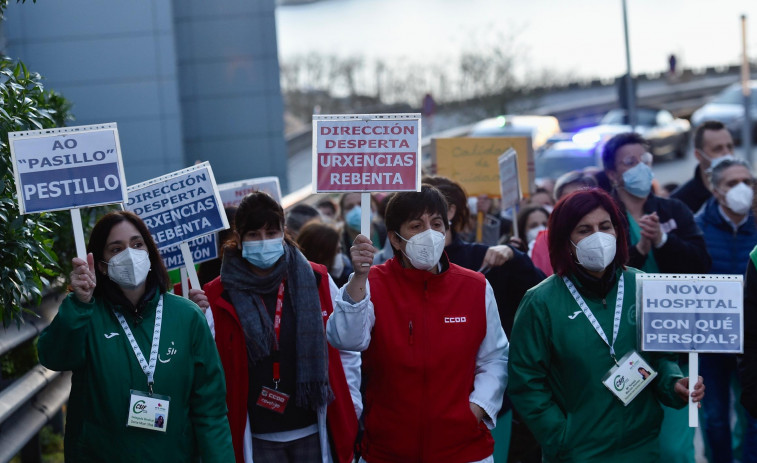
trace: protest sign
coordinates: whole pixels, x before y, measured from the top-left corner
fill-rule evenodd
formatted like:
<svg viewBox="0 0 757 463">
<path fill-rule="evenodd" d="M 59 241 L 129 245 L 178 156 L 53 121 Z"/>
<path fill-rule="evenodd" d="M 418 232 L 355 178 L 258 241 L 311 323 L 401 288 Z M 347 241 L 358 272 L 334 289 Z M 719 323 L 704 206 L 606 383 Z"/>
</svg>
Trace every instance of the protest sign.
<svg viewBox="0 0 757 463">
<path fill-rule="evenodd" d="M 497 137 L 495 138 L 438 138 L 432 140 L 432 163 L 436 165 L 436 173 L 449 178 L 461 184 L 469 196 L 486 195 L 492 197 L 500 197 L 500 180 L 497 168 L 499 156 L 512 147 L 516 152 L 519 170 L 518 175 L 522 197 L 528 197 L 534 186 L 534 166 L 531 141 L 529 137 Z"/>
<path fill-rule="evenodd" d="M 503 212 L 512 208 L 512 216 L 516 218 L 517 214 L 515 209 L 522 197 L 522 193 L 520 187 L 517 154 L 511 147 L 507 151 L 498 157 L 500 190 L 501 196 L 500 207 Z M 519 232 L 517 224 L 517 220 L 513 220 L 513 237 L 519 237 Z"/>
<path fill-rule="evenodd" d="M 420 113 L 405 114 L 313 115 L 313 188 L 315 193 L 330 192 L 361 192 L 361 235 L 370 236 L 370 192 L 420 191 L 421 187 L 421 128 Z"/>
<path fill-rule="evenodd" d="M 214 233 L 196 238 L 188 242 L 189 249 L 193 259 L 194 264 L 197 264 L 218 258 L 218 254 L 217 233 Z M 182 253 L 179 246 L 171 246 L 160 249 L 160 253 L 167 270 L 171 270 L 183 267 L 185 264 Z"/>
<path fill-rule="evenodd" d="M 743 353 L 743 277 L 739 275 L 704 275 L 636 274 L 637 289 L 636 294 L 637 322 L 640 346 L 643 351 L 689 352 L 689 393 L 693 392 L 698 378 L 698 353 Z M 698 406 L 689 398 L 689 427 L 698 427 Z"/>
<path fill-rule="evenodd" d="M 419 114 L 376 114 L 372 115 L 313 115 L 313 187 L 315 193 L 333 192 L 373 192 L 420 191 L 420 150 L 421 130 Z"/>
<path fill-rule="evenodd" d="M 719 275 L 703 276 L 646 274 L 637 276 L 639 283 L 637 287 L 637 307 L 641 309 L 637 314 L 640 319 L 641 346 L 644 351 L 680 352 L 743 353 L 743 290 L 742 275 Z"/>
<path fill-rule="evenodd" d="M 24 214 L 77 208 L 123 202 L 126 198 L 126 187 L 117 128 L 115 123 L 8 133 L 20 212 Z"/>
<path fill-rule="evenodd" d="M 178 245 L 193 288 L 200 288 L 191 251 L 188 242 L 196 238 L 229 228 L 227 219 L 210 164 L 206 162 L 128 187 L 128 199 L 125 208 L 140 216 L 148 227 L 159 249 L 163 249 L 171 246 Z"/>
<path fill-rule="evenodd" d="M 501 196 L 501 209 L 506 210 L 515 206 L 521 201 L 521 192 L 519 182 L 518 163 L 516 151 L 511 148 L 498 157 L 500 190 Z"/>
<path fill-rule="evenodd" d="M 280 205 L 282 202 L 282 197 L 280 185 L 278 177 L 270 176 L 226 183 L 218 185 L 220 196 L 224 207 L 238 206 L 244 196 L 254 191 L 261 191 L 266 193 L 273 197 Z"/>
<path fill-rule="evenodd" d="M 197 165 L 128 187 L 128 199 L 125 208 L 140 216 L 148 227 L 159 249 L 186 242 L 198 237 L 228 228 L 228 222 L 221 201 L 210 164 L 205 162 Z"/>
</svg>

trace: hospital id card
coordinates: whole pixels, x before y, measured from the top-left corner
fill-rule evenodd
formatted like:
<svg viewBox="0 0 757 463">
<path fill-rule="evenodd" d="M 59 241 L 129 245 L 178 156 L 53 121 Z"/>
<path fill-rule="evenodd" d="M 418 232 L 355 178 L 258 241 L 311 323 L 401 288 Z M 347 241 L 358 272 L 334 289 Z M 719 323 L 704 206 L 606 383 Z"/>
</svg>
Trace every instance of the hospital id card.
<svg viewBox="0 0 757 463">
<path fill-rule="evenodd" d="M 130 390 L 130 402 L 128 415 L 127 426 L 143 428 L 155 431 L 165 432 L 167 428 L 170 397 L 134 390 Z"/>
<path fill-rule="evenodd" d="M 631 351 L 620 359 L 617 366 L 612 367 L 608 373 L 602 379 L 603 383 L 626 407 L 644 388 L 650 384 L 657 374 L 641 356 L 635 351 Z"/>
</svg>

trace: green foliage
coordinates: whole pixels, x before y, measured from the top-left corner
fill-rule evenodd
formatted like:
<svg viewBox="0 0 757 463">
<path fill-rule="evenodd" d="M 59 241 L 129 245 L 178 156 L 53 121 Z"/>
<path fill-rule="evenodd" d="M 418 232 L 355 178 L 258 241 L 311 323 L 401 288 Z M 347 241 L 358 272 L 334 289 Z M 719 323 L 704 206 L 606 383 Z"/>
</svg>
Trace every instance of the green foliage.
<svg viewBox="0 0 757 463">
<path fill-rule="evenodd" d="M 5 17 L 5 11 L 7 7 L 8 3 L 8 0 L 0 0 L 0 20 L 3 20 Z M 16 0 L 18 4 L 19 3 L 24 3 L 27 1 L 25 0 Z M 31 0 L 35 3 L 36 3 L 36 0 Z"/>
<path fill-rule="evenodd" d="M 8 326 L 12 320 L 21 323 L 20 315 L 25 304 L 40 302 L 43 287 L 49 286 L 52 278 L 63 270 L 57 265 L 58 257 L 53 250 L 56 237 L 69 236 L 60 224 L 70 224 L 69 213 L 48 213 L 24 215 L 19 214 L 7 132 L 52 128 L 63 125 L 71 118 L 69 114 L 70 104 L 61 96 L 44 88 L 39 74 L 30 72 L 22 62 L 16 62 L 3 56 L 0 60 L 0 302 L 2 306 L 0 316 L 3 326 Z"/>
<path fill-rule="evenodd" d="M 5 380 L 16 379 L 22 376 L 32 368 L 39 363 L 35 340 L 30 340 L 18 346 L 9 352 L 0 357 L 0 376 Z"/>
</svg>

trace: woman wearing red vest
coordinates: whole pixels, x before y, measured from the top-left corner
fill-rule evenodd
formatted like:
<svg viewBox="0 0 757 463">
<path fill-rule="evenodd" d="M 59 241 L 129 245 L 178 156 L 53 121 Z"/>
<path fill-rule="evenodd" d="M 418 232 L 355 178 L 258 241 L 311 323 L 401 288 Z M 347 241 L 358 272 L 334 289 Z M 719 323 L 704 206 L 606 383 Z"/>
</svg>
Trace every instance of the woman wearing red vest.
<svg viewBox="0 0 757 463">
<path fill-rule="evenodd" d="M 366 385 L 362 456 L 367 463 L 441 462 L 452 463 L 492 462 L 493 442 L 489 429 L 493 428 L 507 382 L 506 375 L 508 343 L 501 325 L 492 289 L 482 274 L 451 264 L 443 254 L 447 219 L 447 203 L 439 190 L 424 184 L 421 192 L 397 193 L 387 204 L 385 220 L 394 257 L 381 265 L 369 267 L 376 250 L 367 237 L 359 234 L 350 250 L 355 270 L 350 282 L 341 289 L 333 315 L 329 318 L 327 329 L 329 342 L 341 349 L 363 351 L 363 368 Z"/>
<path fill-rule="evenodd" d="M 210 304 L 215 326 L 215 339 L 226 376 L 228 414 L 237 463 L 296 462 L 351 463 L 361 407 L 359 390 L 360 372 L 360 357 L 354 353 L 341 353 L 327 345 L 324 324 L 332 309 L 332 302 L 337 290 L 325 266 L 309 263 L 284 232 L 284 214 L 280 205 L 266 193 L 254 192 L 246 196 L 239 205 L 235 220 L 234 239 L 226 245 L 219 277 L 204 286 L 205 292 L 191 291 L 192 299 L 201 306 Z"/>
</svg>

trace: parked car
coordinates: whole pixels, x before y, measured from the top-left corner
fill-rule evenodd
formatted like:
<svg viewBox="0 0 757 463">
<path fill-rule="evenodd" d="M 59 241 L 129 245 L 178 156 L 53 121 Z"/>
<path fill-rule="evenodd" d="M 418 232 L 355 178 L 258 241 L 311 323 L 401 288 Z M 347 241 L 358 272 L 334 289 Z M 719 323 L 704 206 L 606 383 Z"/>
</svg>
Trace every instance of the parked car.
<svg viewBox="0 0 757 463">
<path fill-rule="evenodd" d="M 580 144 L 570 140 L 559 139 L 556 141 L 551 141 L 547 143 L 535 152 L 534 158 L 536 179 L 557 179 L 560 175 L 573 170 L 579 170 L 589 167 L 601 168 L 601 153 L 599 152 L 598 145 L 589 146 Z"/>
<path fill-rule="evenodd" d="M 518 136 L 530 136 L 532 139 L 532 145 L 535 150 L 542 146 L 548 139 L 556 134 L 560 133 L 560 128 L 558 120 L 552 116 L 518 115 L 505 115 L 483 120 L 474 125 L 469 135 L 472 137 L 495 137 Z"/>
<path fill-rule="evenodd" d="M 731 85 L 719 93 L 711 100 L 693 113 L 691 119 L 691 123 L 695 127 L 707 120 L 716 120 L 722 122 L 728 129 L 731 133 L 735 143 L 740 144 L 742 140 L 743 128 L 745 114 L 744 107 L 744 102 L 741 84 L 737 83 Z M 750 83 L 751 94 L 750 99 L 750 114 L 752 121 L 752 140 L 757 139 L 757 80 L 752 80 Z"/>
<path fill-rule="evenodd" d="M 650 151 L 656 157 L 683 157 L 686 153 L 691 124 L 684 119 L 675 118 L 668 110 L 648 108 L 637 108 L 635 131 L 645 137 L 650 143 Z M 583 146 L 594 146 L 617 134 L 632 131 L 626 110 L 622 109 L 615 109 L 608 112 L 600 121 L 599 125 L 581 130 L 574 135 L 573 140 Z"/>
</svg>

